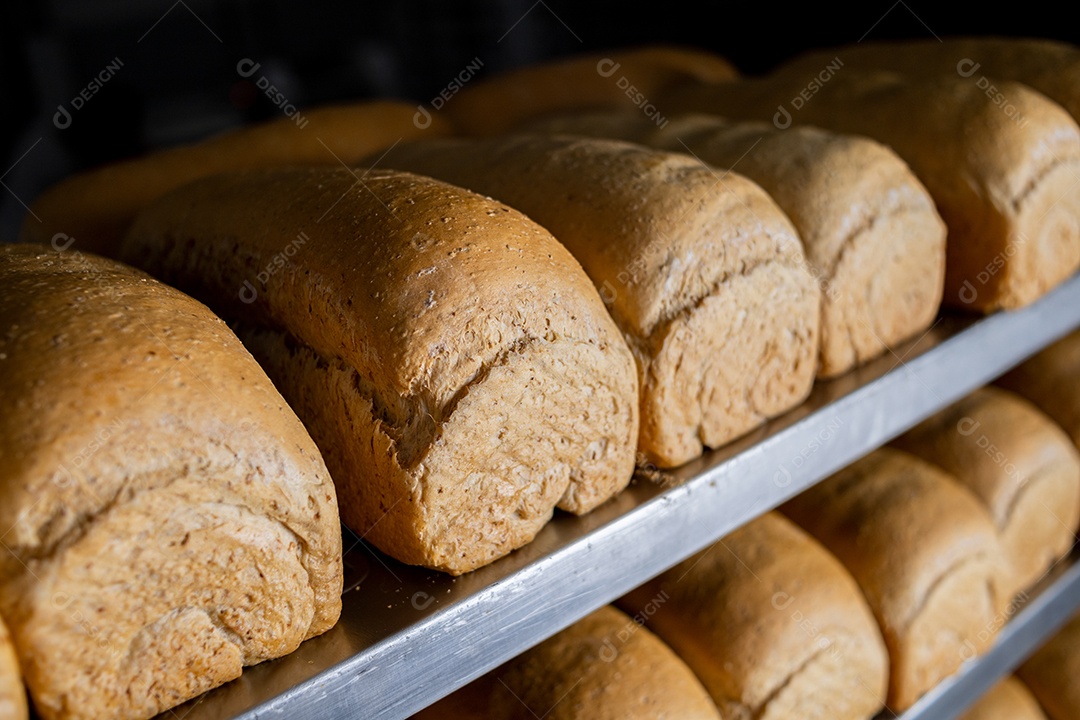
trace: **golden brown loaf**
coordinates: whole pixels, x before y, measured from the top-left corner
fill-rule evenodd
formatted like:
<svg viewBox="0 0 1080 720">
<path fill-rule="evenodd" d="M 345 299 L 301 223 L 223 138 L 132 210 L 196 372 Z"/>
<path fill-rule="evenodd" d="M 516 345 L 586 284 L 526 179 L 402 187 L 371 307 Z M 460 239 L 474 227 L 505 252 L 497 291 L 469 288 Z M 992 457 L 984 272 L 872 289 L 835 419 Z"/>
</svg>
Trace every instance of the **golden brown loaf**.
<svg viewBox="0 0 1080 720">
<path fill-rule="evenodd" d="M 418 720 L 443 718 L 487 720 L 688 720 L 719 720 L 730 716 L 719 714 L 700 682 L 676 654 L 648 630 L 614 607 L 604 607 L 414 717 Z"/>
<path fill-rule="evenodd" d="M 977 391 L 931 418 L 897 440 L 896 446 L 944 469 L 975 493 L 992 515 L 1016 581 L 1011 594 L 1028 588 L 1041 578 L 1051 566 L 1071 549 L 1080 519 L 1080 454 L 1065 433 L 1052 421 L 1024 399 L 1005 390 L 989 387 Z"/>
<path fill-rule="evenodd" d="M 797 58 L 791 64 L 814 72 L 838 57 L 846 68 L 890 70 L 920 77 L 949 74 L 967 78 L 985 92 L 995 94 L 1000 80 L 1015 81 L 1032 87 L 1064 107 L 1075 118 L 1080 120 L 1080 48 L 1068 43 L 1044 39 L 991 37 L 954 37 L 954 38 L 862 43 L 813 52 Z"/>
<path fill-rule="evenodd" d="M 1080 664 L 1080 615 L 1076 615 L 1069 623 L 1038 650 L 1018 669 L 1017 673 L 1037 699 L 1051 720 L 1076 720 L 1080 715 Z"/>
<path fill-rule="evenodd" d="M 958 720 L 1046 720 L 1046 716 L 1035 699 L 1025 685 L 1013 676 L 1007 676 L 990 690 Z"/>
<path fill-rule="evenodd" d="M 781 509 L 831 550 L 858 581 L 879 623 L 890 655 L 890 683 L 888 705 L 894 711 L 904 710 L 928 690 L 957 669 L 963 661 L 987 649 L 1002 624 L 1009 598 L 1003 590 L 1011 580 L 1000 542 L 988 512 L 969 490 L 939 469 L 903 452 L 887 448 L 874 452 L 788 502 Z"/>
<path fill-rule="evenodd" d="M 593 113 L 559 117 L 530 126 L 531 131 L 618 138 L 666 150 L 691 153 L 700 160 L 722 169 L 733 168 L 762 187 L 791 219 L 802 240 L 809 270 L 822 287 L 822 316 L 818 376 L 826 378 L 837 376 L 927 328 L 936 316 L 941 299 L 945 264 L 945 228 L 927 191 L 900 158 L 884 146 L 868 138 L 836 134 L 809 127 L 794 127 L 784 132 L 764 123 L 728 121 L 717 116 L 689 115 L 673 117 L 661 128 L 639 116 L 622 113 Z"/>
<path fill-rule="evenodd" d="M 944 301 L 949 306 L 987 311 L 1016 308 L 1036 300 L 1072 274 L 1080 264 L 1080 168 L 1080 128 L 1064 109 L 1026 86 L 1012 82 L 999 83 L 1000 103 L 986 95 L 970 78 L 947 76 L 917 81 L 887 72 L 863 72 L 833 65 L 810 74 L 797 68 L 760 80 L 688 87 L 673 93 L 662 106 L 670 113 L 690 111 L 715 113 L 743 119 L 772 120 L 779 128 L 793 123 L 818 125 L 836 131 L 868 135 L 888 145 L 905 160 L 931 193 L 949 230 Z"/>
<path fill-rule="evenodd" d="M 0 526 L 8 528 L 0 561 L 0 612 L 8 623 L 37 712 L 44 718 L 147 718 L 240 675 L 242 667 L 292 652 L 303 640 L 328 630 L 339 618 L 342 583 L 341 535 L 333 484 L 314 443 L 250 354 L 226 325 L 200 303 L 122 264 L 75 252 L 56 253 L 34 245 L 14 245 L 0 249 L 0 384 L 7 409 L 0 416 Z"/>
<path fill-rule="evenodd" d="M 138 211 L 160 197 L 190 181 L 222 172 L 287 165 L 327 165 L 354 164 L 365 156 L 403 139 L 449 135 L 448 124 L 437 115 L 422 128 L 415 121 L 417 107 L 396 101 L 377 101 L 347 105 L 325 107 L 303 112 L 303 127 L 292 117 L 234 130 L 195 144 L 173 148 L 108 165 L 68 177 L 47 190 L 32 206 L 33 213 L 25 216 L 20 240 L 112 255 Z"/>
<path fill-rule="evenodd" d="M 507 131 L 528 120 L 548 114 L 581 109 L 609 108 L 642 113 L 658 122 L 663 120 L 655 103 L 661 91 L 687 81 L 718 82 L 734 79 L 738 75 L 732 65 L 717 55 L 697 49 L 662 46 L 648 46 L 572 57 L 510 71 L 469 85 L 446 102 L 446 111 L 458 128 L 469 135 L 491 135 Z"/>
<path fill-rule="evenodd" d="M 703 446 L 720 446 L 801 402 L 808 395 L 815 373 L 820 307 L 820 290 L 809 273 L 793 226 L 763 190 L 738 175 L 720 173 L 685 155 L 657 151 L 622 142 L 581 138 L 525 135 L 479 140 L 447 140 L 398 145 L 385 156 L 386 165 L 429 175 L 496 197 L 539 221 L 575 255 L 595 284 L 638 360 L 642 388 L 640 450 L 656 465 L 676 466 L 701 454 Z"/>
<path fill-rule="evenodd" d="M 1076 380 L 1080 377 L 1080 331 L 1075 331 L 1043 350 L 998 380 L 998 384 L 1029 399 L 1063 428 L 1076 446 L 1080 449 L 1080 390 Z"/>
<path fill-rule="evenodd" d="M 28 716 L 26 696 L 14 647 L 4 622 L 0 618 L 0 718 L 7 720 L 25 720 Z"/>
<path fill-rule="evenodd" d="M 707 549 L 626 595 L 619 603 L 622 608 L 640 618 L 688 664 L 709 691 L 723 717 L 735 720 L 848 720 L 872 718 L 883 706 L 888 680 L 888 656 L 876 622 L 857 584 L 834 556 L 780 514 L 769 513 L 754 520 Z"/>
<path fill-rule="evenodd" d="M 632 476 L 638 423 L 636 374 L 631 354 L 580 265 L 546 230 L 503 204 L 430 179 L 394 171 L 372 171 L 356 176 L 344 169 L 311 168 L 234 174 L 200 181 L 170 195 L 140 215 L 126 241 L 123 257 L 180 286 L 190 288 L 223 314 L 242 323 L 242 336 L 311 431 L 336 481 L 343 519 L 352 529 L 398 560 L 460 574 L 485 564 L 530 541 L 556 508 L 586 513 L 621 490 Z"/>
</svg>

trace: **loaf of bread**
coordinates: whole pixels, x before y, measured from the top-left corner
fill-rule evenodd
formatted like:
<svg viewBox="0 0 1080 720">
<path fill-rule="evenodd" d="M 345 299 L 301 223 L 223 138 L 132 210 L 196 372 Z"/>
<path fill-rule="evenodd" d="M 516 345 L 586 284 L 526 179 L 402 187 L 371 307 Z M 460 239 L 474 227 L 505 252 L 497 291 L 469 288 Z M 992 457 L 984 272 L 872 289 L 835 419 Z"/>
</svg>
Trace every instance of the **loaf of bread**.
<svg viewBox="0 0 1080 720">
<path fill-rule="evenodd" d="M 1071 438 L 1074 444 L 1080 449 L 1080 390 L 1077 386 L 1077 379 L 1080 375 L 1080 331 L 1075 331 L 1049 346 L 998 380 L 998 384 L 1031 400 L 1036 406 L 1059 424 Z"/>
<path fill-rule="evenodd" d="M 636 620 L 609 606 L 601 609 L 415 716 L 416 720 L 537 720 L 718 720 L 732 716 L 719 714 L 699 680 L 674 652 Z"/>
<path fill-rule="evenodd" d="M 0 619 L 0 718 L 7 720 L 25 720 L 28 716 L 26 696 L 14 647 L 7 629 L 2 619 Z"/>
<path fill-rule="evenodd" d="M 966 712 L 958 720 L 1048 720 L 1035 699 L 1025 685 L 1013 676 L 1007 676 L 990 690 Z"/>
<path fill-rule="evenodd" d="M 616 109 L 639 113 L 656 123 L 665 121 L 655 103 L 660 92 L 684 82 L 695 81 L 707 83 L 726 81 L 738 76 L 731 64 L 717 55 L 698 49 L 663 46 L 647 46 L 571 57 L 506 72 L 482 81 L 472 82 L 446 101 L 445 109 L 457 128 L 469 135 L 491 135 L 507 131 L 524 122 L 544 115 L 583 109 Z"/>
<path fill-rule="evenodd" d="M 689 86 L 671 93 L 662 105 L 668 113 L 692 111 L 715 113 L 741 119 L 772 120 L 778 128 L 794 123 L 819 125 L 834 131 L 863 134 L 887 144 L 905 160 L 932 195 L 948 228 L 946 275 L 944 301 L 948 306 L 985 311 L 1016 308 L 1029 304 L 1070 276 L 1080 265 L 1080 128 L 1066 110 L 1019 82 L 1001 82 L 998 87 L 1000 97 L 990 97 L 969 78 L 946 76 L 918 81 L 887 72 L 864 72 L 832 65 L 813 74 L 796 69 L 755 81 Z"/>
<path fill-rule="evenodd" d="M 162 199 L 139 216 L 123 247 L 124 258 L 199 296 L 238 325 L 242 337 L 311 431 L 336 482 L 344 523 L 378 547 L 401 561 L 460 574 L 492 561 L 531 540 L 557 507 L 576 513 L 588 512 L 621 490 L 632 477 L 638 428 L 637 379 L 632 355 L 581 266 L 546 230 L 505 205 L 434 180 L 400 172 L 310 168 L 231 174 L 196 182 Z"/>
<path fill-rule="evenodd" d="M 993 37 L 954 37 L 917 40 L 867 42 L 808 53 L 789 63 L 805 71 L 816 72 L 826 65 L 839 59 L 844 68 L 889 70 L 923 78 L 938 75 L 952 75 L 965 78 L 993 96 L 998 92 L 999 81 L 1015 81 L 1028 85 L 1064 107 L 1075 118 L 1080 120 L 1080 49 L 1069 43 L 1045 39 Z"/>
<path fill-rule="evenodd" d="M 1080 666 L 1080 614 L 1076 616 L 1038 650 L 1017 670 L 1017 674 L 1029 688 L 1051 720 L 1075 720 L 1080 717 Z"/>
<path fill-rule="evenodd" d="M 888 655 L 876 622 L 857 584 L 836 558 L 788 520 L 777 513 L 767 513 L 625 596 L 618 603 L 625 611 L 639 617 L 688 664 L 705 685 L 724 718 L 867 720 L 883 707 L 888 681 Z"/>
<path fill-rule="evenodd" d="M 704 446 L 720 446 L 803 401 L 813 384 L 818 343 L 820 291 L 807 269 L 796 232 L 782 212 L 760 187 L 731 172 L 725 176 L 688 156 L 652 150 L 625 142 L 522 134 L 482 140 L 446 140 L 397 145 L 383 158 L 386 166 L 422 173 L 492 196 L 517 208 L 547 228 L 576 256 L 596 286 L 638 360 L 641 390 L 640 451 L 658 466 L 676 466 L 700 455 Z"/>
<path fill-rule="evenodd" d="M 1065 433 L 1052 421 L 1023 398 L 1002 389 L 988 387 L 979 390 L 927 420 L 896 441 L 896 446 L 940 467 L 969 488 L 980 499 L 994 520 L 1015 580 L 1010 595 L 1036 583 L 1072 547 L 1080 519 L 1080 453 Z"/>
<path fill-rule="evenodd" d="M 370 153 L 390 146 L 400 140 L 449 134 L 449 124 L 439 115 L 416 123 L 417 107 L 396 101 L 375 101 L 348 105 L 323 107 L 304 112 L 300 119 L 285 118 L 228 132 L 195 144 L 173 148 L 110 164 L 68 177 L 47 190 L 34 202 L 22 225 L 20 240 L 112 255 L 136 214 L 151 202 L 190 181 L 224 172 L 289 165 L 329 165 L 354 164 Z"/>
<path fill-rule="evenodd" d="M 889 709 L 903 711 L 941 680 L 954 672 L 963 661 L 989 648 L 1003 621 L 1009 598 L 1005 591 L 1012 578 L 990 515 L 970 491 L 941 470 L 901 451 L 885 448 L 871 454 L 786 503 L 781 509 L 834 553 L 858 581 L 880 625 L 890 656 Z"/>
<path fill-rule="evenodd" d="M 766 190 L 795 225 L 803 244 L 808 267 L 823 291 L 818 377 L 833 378 L 926 329 L 936 316 L 941 301 L 945 261 L 945 227 L 928 193 L 902 160 L 886 147 L 868 138 L 836 134 L 800 125 L 784 132 L 764 123 L 730 121 L 711 115 L 674 116 L 661 129 L 639 116 L 622 113 L 596 113 L 561 116 L 529 126 L 530 131 L 616 138 L 675 152 L 689 152 L 702 161 L 722 169 L 734 169 Z"/>
<path fill-rule="evenodd" d="M 333 485 L 315 444 L 261 369 L 229 328 L 203 305 L 127 266 L 79 252 L 56 253 L 33 244 L 0 247 L 0 388 L 6 404 L 0 419 L 0 526 L 7 528 L 0 560 L 0 612 L 8 624 L 37 713 L 44 719 L 147 718 L 240 675 L 242 667 L 286 654 L 336 623 L 341 608 L 342 570 L 341 531 Z"/>
</svg>

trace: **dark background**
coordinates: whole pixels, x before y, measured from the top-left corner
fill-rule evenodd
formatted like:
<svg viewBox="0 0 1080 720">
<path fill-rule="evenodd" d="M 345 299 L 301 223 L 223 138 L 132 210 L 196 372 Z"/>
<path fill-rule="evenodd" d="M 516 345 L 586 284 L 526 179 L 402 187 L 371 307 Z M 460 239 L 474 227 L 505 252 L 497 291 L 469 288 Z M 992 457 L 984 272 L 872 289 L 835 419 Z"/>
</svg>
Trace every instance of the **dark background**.
<svg viewBox="0 0 1080 720">
<path fill-rule="evenodd" d="M 567 54 L 656 42 L 698 46 L 724 55 L 746 73 L 759 73 L 806 49 L 870 39 L 990 34 L 1046 37 L 1080 43 L 1080 28 L 1047 3 L 1012 4 L 1001 9 L 894 0 L 864 3 L 854 9 L 814 4 L 652 2 L 633 5 L 614 1 L 510 0 L 495 2 L 386 1 L 374 3 L 339 0 L 55 0 L 51 2 L 5 0 L 0 10 L 0 97 L 4 98 L 0 121 L 0 239 L 13 240 L 26 205 L 51 182 L 74 170 L 158 147 L 194 140 L 231 126 L 280 114 L 235 68 L 240 58 L 252 58 L 294 104 L 303 107 L 334 100 L 383 96 L 428 102 L 475 57 L 482 61 L 484 74 Z M 124 65 L 60 131 L 51 122 L 59 103 L 67 103 L 110 62 L 118 58 Z"/>
</svg>

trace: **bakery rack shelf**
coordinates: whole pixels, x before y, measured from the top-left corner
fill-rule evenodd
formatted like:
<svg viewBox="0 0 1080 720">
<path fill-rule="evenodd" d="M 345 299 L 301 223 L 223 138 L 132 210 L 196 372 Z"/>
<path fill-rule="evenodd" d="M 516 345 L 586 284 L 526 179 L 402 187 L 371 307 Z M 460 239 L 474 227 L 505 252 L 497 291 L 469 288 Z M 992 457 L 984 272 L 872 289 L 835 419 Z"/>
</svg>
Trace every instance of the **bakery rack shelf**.
<svg viewBox="0 0 1080 720">
<path fill-rule="evenodd" d="M 1074 278 L 1029 308 L 979 319 L 947 314 L 925 336 L 839 379 L 817 385 L 806 403 L 743 439 L 676 470 L 639 476 L 625 493 L 585 517 L 558 516 L 528 546 L 487 567 L 457 579 L 395 563 L 375 552 L 361 539 L 346 532 L 346 589 L 341 620 L 331 632 L 307 642 L 291 655 L 247 669 L 239 679 L 174 710 L 175 717 L 190 720 L 237 718 L 404 718 L 537 643 L 886 442 L 930 414 L 979 387 L 1080 324 L 1080 278 Z M 1013 622 L 1049 627 L 1068 608 L 1080 604 L 1076 565 L 1064 574 L 1045 603 L 1033 602 Z M 1007 649 L 1027 642 L 1028 636 L 1018 628 L 1012 643 L 997 646 L 1008 658 L 975 663 L 963 679 L 935 692 L 926 702 L 948 705 L 964 699 L 963 688 L 986 686 L 984 673 L 1016 655 Z M 933 707 L 911 711 L 904 718 L 945 717 Z"/>
</svg>

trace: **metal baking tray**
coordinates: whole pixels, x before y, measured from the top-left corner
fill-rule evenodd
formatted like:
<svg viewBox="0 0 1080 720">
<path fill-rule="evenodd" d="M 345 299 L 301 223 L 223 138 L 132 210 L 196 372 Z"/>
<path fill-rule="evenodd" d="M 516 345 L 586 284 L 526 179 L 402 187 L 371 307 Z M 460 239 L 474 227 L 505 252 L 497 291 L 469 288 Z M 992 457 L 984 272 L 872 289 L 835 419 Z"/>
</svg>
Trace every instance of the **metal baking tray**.
<svg viewBox="0 0 1080 720">
<path fill-rule="evenodd" d="M 742 439 L 671 472 L 640 473 L 626 492 L 585 517 L 559 514 L 528 546 L 489 566 L 459 578 L 399 564 L 375 551 L 360 537 L 346 531 L 344 608 L 340 622 L 324 635 L 308 641 L 289 656 L 245 669 L 242 677 L 162 715 L 173 720 L 223 720 L 227 718 L 404 718 L 548 637 L 879 446 L 941 408 L 991 380 L 1046 345 L 1080 325 L 1080 280 L 1077 276 L 1029 308 L 982 318 L 945 313 L 927 334 L 838 379 L 817 384 L 807 402 Z M 905 717 L 945 717 L 934 711 L 914 710 Z M 1074 606 L 1080 603 L 1073 581 L 1066 596 Z M 954 703 L 947 688 L 936 695 Z"/>
</svg>

